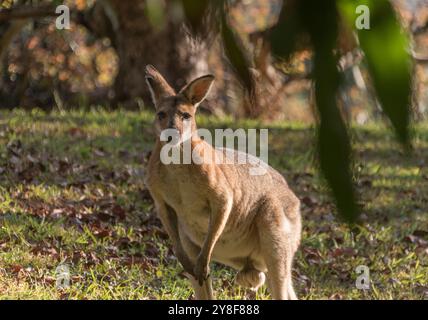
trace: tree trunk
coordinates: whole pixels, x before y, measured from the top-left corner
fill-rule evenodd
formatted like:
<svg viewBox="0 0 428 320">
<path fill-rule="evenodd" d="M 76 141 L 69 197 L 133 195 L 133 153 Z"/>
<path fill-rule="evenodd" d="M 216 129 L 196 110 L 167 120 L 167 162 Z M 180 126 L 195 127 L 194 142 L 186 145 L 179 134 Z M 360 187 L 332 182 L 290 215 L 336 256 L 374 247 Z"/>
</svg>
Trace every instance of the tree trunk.
<svg viewBox="0 0 428 320">
<path fill-rule="evenodd" d="M 170 1 L 166 1 L 163 27 L 160 28 L 151 24 L 147 17 L 146 0 L 109 0 L 100 1 L 112 25 L 113 32 L 110 36 L 113 45 L 117 52 L 119 60 L 119 68 L 114 87 L 116 102 L 128 102 L 135 103 L 137 98 L 143 98 L 144 104 L 151 104 L 147 87 L 144 78 L 146 64 L 153 64 L 166 78 L 177 91 L 192 77 L 208 71 L 207 58 L 208 50 L 205 43 L 191 40 L 180 19 L 174 19 L 173 6 Z"/>
</svg>

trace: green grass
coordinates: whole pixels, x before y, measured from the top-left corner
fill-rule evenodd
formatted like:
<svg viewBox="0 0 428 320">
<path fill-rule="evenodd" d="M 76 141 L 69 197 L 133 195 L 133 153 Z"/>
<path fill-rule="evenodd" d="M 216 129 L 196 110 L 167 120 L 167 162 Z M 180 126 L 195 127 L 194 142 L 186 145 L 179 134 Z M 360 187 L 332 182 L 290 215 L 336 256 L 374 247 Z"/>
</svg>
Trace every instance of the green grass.
<svg viewBox="0 0 428 320">
<path fill-rule="evenodd" d="M 154 212 L 152 202 L 143 184 L 144 166 L 153 141 L 152 114 L 120 111 L 109 113 L 98 110 L 90 112 L 50 113 L 0 112 L 0 299 L 192 299 L 192 291 L 172 253 L 168 239 Z M 269 163 L 283 173 L 302 202 L 303 229 L 302 243 L 295 260 L 293 275 L 296 290 L 300 299 L 425 299 L 428 294 L 428 124 L 420 124 L 415 130 L 415 153 L 411 156 L 402 154 L 390 131 L 378 123 L 352 128 L 355 180 L 363 214 L 359 226 L 349 227 L 338 219 L 327 188 L 316 167 L 313 129 L 302 124 L 280 123 L 265 125 L 256 121 L 237 121 L 201 116 L 198 121 L 201 127 L 215 128 L 258 127 L 270 128 Z M 213 265 L 214 287 L 219 299 L 269 299 L 266 287 L 255 293 L 233 285 L 234 271 L 220 265 Z M 363 291 L 355 287 L 357 265 L 366 265 L 370 268 L 371 290 Z M 71 272 L 70 288 L 57 290 L 55 269 L 61 264 L 67 264 Z"/>
</svg>

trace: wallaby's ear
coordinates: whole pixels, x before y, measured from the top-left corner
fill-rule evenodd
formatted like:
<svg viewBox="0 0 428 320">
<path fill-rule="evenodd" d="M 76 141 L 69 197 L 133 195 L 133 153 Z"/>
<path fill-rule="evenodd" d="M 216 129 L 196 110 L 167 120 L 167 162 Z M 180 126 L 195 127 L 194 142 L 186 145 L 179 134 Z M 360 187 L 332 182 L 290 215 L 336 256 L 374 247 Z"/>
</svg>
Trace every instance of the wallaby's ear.
<svg viewBox="0 0 428 320">
<path fill-rule="evenodd" d="M 180 91 L 193 105 L 197 106 L 204 100 L 213 84 L 214 79 L 214 75 L 205 75 L 194 80 L 188 84 Z"/>
<path fill-rule="evenodd" d="M 157 70 L 151 65 L 146 65 L 146 73 L 145 77 L 148 87 L 150 91 L 153 102 L 156 108 L 159 101 L 162 98 L 175 95 L 175 91 L 174 90 Z"/>
</svg>

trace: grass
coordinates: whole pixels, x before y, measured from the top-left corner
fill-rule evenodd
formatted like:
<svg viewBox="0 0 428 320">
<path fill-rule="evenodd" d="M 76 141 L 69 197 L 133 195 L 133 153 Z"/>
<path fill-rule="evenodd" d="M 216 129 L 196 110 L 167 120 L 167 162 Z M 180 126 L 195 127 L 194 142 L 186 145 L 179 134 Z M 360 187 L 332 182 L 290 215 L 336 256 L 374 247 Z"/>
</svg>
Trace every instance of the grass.
<svg viewBox="0 0 428 320">
<path fill-rule="evenodd" d="M 0 299 L 192 299 L 192 290 L 182 275 L 181 269 L 170 248 L 169 240 L 155 214 L 152 202 L 143 184 L 144 166 L 153 141 L 151 123 L 153 115 L 147 112 L 135 113 L 120 111 L 109 113 L 96 109 L 90 112 L 49 113 L 0 112 Z M 349 227 L 338 219 L 326 186 L 315 165 L 314 132 L 309 126 L 293 123 L 277 123 L 265 125 L 256 121 L 235 122 L 231 119 L 218 119 L 204 116 L 198 119 L 201 128 L 269 127 L 269 162 L 283 174 L 302 202 L 303 229 L 302 244 L 295 260 L 293 275 L 296 291 L 301 299 L 428 299 L 428 124 L 419 124 L 415 130 L 415 153 L 410 156 L 401 153 L 390 131 L 378 123 L 352 128 L 355 182 L 363 213 L 360 225 Z M 214 287 L 219 299 L 269 299 L 269 294 L 264 287 L 255 293 L 233 285 L 234 271 L 220 265 L 213 265 Z M 370 271 L 371 290 L 358 290 L 355 285 L 358 265 L 367 265 Z M 69 288 L 56 289 L 57 266 L 67 264 L 71 275 Z"/>
</svg>

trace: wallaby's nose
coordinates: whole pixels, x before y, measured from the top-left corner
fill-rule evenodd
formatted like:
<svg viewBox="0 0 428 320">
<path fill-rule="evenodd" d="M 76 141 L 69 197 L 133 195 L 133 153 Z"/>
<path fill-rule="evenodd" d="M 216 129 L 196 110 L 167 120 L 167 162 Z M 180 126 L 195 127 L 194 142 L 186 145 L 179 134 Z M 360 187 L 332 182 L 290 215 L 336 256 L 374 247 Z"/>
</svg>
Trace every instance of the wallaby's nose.
<svg viewBox="0 0 428 320">
<path fill-rule="evenodd" d="M 168 128 L 170 129 L 174 129 L 176 130 L 177 128 L 175 122 L 175 121 L 176 120 L 172 119 L 170 120 L 169 120 L 168 124 Z"/>
</svg>

